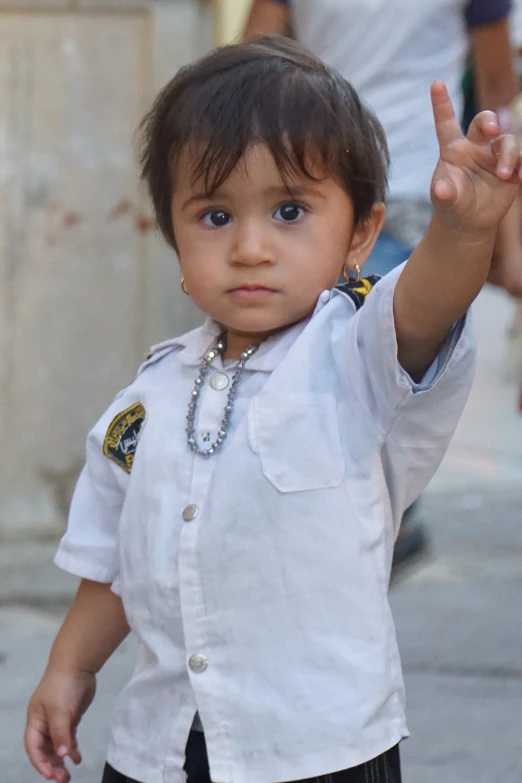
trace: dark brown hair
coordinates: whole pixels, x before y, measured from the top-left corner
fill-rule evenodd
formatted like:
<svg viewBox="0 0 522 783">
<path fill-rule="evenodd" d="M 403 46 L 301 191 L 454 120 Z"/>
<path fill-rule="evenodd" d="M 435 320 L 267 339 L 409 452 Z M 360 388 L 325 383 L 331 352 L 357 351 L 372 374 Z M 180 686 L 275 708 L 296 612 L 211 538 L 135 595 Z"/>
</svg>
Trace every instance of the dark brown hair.
<svg viewBox="0 0 522 783">
<path fill-rule="evenodd" d="M 176 184 L 176 168 L 183 150 L 189 149 L 194 180 L 202 177 L 209 196 L 222 185 L 252 144 L 262 143 L 269 149 L 285 182 L 294 175 L 312 178 L 311 164 L 320 164 L 325 176 L 332 176 L 353 200 L 355 224 L 369 218 L 374 203 L 385 200 L 389 156 L 384 131 L 373 113 L 361 103 L 355 90 L 345 79 L 299 44 L 289 39 L 275 36 L 266 36 L 253 41 L 218 48 L 195 63 L 181 69 L 160 93 L 140 126 L 140 156 L 143 177 L 150 191 L 159 227 L 169 244 L 175 246 L 171 214 L 171 200 Z"/>
</svg>

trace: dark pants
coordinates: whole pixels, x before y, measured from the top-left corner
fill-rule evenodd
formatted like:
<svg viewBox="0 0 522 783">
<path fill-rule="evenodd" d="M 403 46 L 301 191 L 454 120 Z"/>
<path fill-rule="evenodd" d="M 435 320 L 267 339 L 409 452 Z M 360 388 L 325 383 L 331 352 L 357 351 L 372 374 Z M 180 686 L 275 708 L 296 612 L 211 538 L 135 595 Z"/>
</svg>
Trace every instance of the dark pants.
<svg viewBox="0 0 522 783">
<path fill-rule="evenodd" d="M 372 761 L 351 769 L 321 776 L 310 780 L 319 783 L 401 783 L 401 777 L 399 747 L 397 746 Z M 202 732 L 191 732 L 187 745 L 185 769 L 187 776 L 187 783 L 211 783 L 204 736 Z M 139 783 L 117 772 L 107 764 L 103 776 L 102 783 Z"/>
</svg>

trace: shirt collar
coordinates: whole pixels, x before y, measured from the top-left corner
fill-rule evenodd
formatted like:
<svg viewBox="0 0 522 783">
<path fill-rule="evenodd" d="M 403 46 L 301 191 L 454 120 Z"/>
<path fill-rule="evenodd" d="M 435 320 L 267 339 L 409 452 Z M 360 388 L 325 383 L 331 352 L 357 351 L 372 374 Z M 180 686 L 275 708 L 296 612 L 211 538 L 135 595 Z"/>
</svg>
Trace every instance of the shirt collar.
<svg viewBox="0 0 522 783">
<path fill-rule="evenodd" d="M 262 343 L 258 350 L 249 360 L 245 370 L 270 372 L 275 369 L 290 347 L 304 329 L 311 319 L 307 318 L 270 337 Z M 177 359 L 183 364 L 189 366 L 197 366 L 202 362 L 205 354 L 215 342 L 221 331 L 220 325 L 209 317 L 201 327 L 195 329 L 177 338 L 173 344 L 182 349 L 177 354 Z M 326 290 L 321 293 L 311 318 L 315 317 L 331 299 L 335 289 L 331 290 Z M 212 362 L 212 366 L 223 366 L 219 356 Z"/>
<path fill-rule="evenodd" d="M 188 332 L 175 340 L 175 346 L 183 349 L 177 353 L 177 358 L 182 364 L 189 365 L 197 365 L 201 363 L 206 352 L 212 347 L 220 333 L 221 329 L 217 323 L 208 317 L 202 326 Z"/>
</svg>

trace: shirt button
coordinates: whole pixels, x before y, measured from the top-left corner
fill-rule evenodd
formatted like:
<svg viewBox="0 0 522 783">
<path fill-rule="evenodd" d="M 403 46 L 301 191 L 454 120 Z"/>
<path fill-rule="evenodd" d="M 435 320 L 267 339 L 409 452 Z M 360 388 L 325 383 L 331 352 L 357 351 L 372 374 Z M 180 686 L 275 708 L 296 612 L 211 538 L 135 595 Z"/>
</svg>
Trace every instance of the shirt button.
<svg viewBox="0 0 522 783">
<path fill-rule="evenodd" d="M 210 380 L 210 384 L 213 389 L 220 391 L 226 389 L 229 384 L 229 378 L 225 373 L 217 372 L 211 376 Z"/>
<path fill-rule="evenodd" d="M 199 654 L 195 654 L 190 657 L 189 662 L 189 666 L 192 672 L 197 673 L 201 673 L 207 669 L 208 665 L 208 659 L 203 655 Z"/>
<path fill-rule="evenodd" d="M 194 504 L 191 504 L 186 506 L 182 513 L 182 517 L 184 521 L 188 522 L 194 520 L 197 516 L 199 512 L 198 506 Z"/>
</svg>

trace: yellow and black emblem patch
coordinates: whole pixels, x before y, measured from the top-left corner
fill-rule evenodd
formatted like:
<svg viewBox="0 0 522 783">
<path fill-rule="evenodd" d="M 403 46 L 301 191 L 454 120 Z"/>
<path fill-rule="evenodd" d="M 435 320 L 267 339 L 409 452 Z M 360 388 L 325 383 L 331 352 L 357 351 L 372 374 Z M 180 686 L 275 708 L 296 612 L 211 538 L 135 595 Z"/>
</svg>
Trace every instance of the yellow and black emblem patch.
<svg viewBox="0 0 522 783">
<path fill-rule="evenodd" d="M 131 472 L 135 454 L 141 430 L 145 421 L 146 415 L 145 409 L 141 403 L 136 403 L 117 415 L 110 424 L 103 443 L 103 454 L 121 466 L 127 473 Z"/>
<path fill-rule="evenodd" d="M 364 303 L 366 297 L 371 291 L 375 285 L 381 278 L 377 275 L 369 275 L 368 277 L 345 284 L 338 285 L 339 290 L 347 294 L 353 301 L 358 310 Z"/>
</svg>

